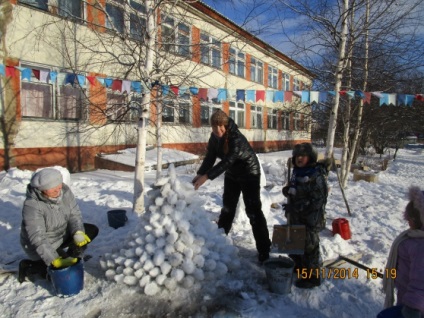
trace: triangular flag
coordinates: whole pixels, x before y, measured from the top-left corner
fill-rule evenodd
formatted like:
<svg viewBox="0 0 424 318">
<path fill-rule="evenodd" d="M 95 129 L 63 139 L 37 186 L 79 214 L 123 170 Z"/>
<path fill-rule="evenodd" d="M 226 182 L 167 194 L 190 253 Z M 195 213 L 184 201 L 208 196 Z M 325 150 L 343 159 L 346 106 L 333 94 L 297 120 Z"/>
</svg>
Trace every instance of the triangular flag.
<svg viewBox="0 0 424 318">
<path fill-rule="evenodd" d="M 208 91 L 207 97 L 209 101 L 213 101 L 212 100 L 217 98 L 218 96 L 218 89 L 214 88 L 209 88 Z"/>
<path fill-rule="evenodd" d="M 48 82 L 48 78 L 50 73 L 49 71 L 41 70 L 40 71 L 40 82 L 46 83 Z"/>
<path fill-rule="evenodd" d="M 259 101 L 265 101 L 265 91 L 263 90 L 257 90 L 256 93 L 256 99 L 257 103 Z"/>
<path fill-rule="evenodd" d="M 199 100 L 202 100 L 207 101 L 208 93 L 208 92 L 207 88 L 199 88 L 198 92 L 198 96 Z"/>
<path fill-rule="evenodd" d="M 162 85 L 162 94 L 163 96 L 167 96 L 169 93 L 170 89 L 169 85 Z"/>
<path fill-rule="evenodd" d="M 287 102 L 292 102 L 293 94 L 293 92 L 289 91 L 285 91 L 284 94 L 284 101 Z"/>
<path fill-rule="evenodd" d="M 380 100 L 379 105 L 381 106 L 385 104 L 385 105 L 389 106 L 389 99 L 388 94 L 384 93 L 379 93 L 380 97 Z"/>
<path fill-rule="evenodd" d="M 255 102 L 255 92 L 257 91 L 253 90 L 246 90 L 246 102 Z"/>
<path fill-rule="evenodd" d="M 371 94 L 379 98 L 382 98 L 382 93 L 378 91 L 374 92 L 371 92 Z"/>
<path fill-rule="evenodd" d="M 56 81 L 58 73 L 54 71 L 51 71 L 50 74 L 50 83 L 54 83 Z"/>
<path fill-rule="evenodd" d="M 335 96 L 336 95 L 335 91 L 328 91 L 329 94 Z"/>
<path fill-rule="evenodd" d="M 391 105 L 396 106 L 396 94 L 388 94 L 388 105 Z"/>
<path fill-rule="evenodd" d="M 111 87 L 113 83 L 113 79 L 111 78 L 105 78 L 104 81 L 105 87 L 109 88 Z"/>
<path fill-rule="evenodd" d="M 321 91 L 323 92 L 319 92 L 319 103 L 325 103 L 327 100 L 328 96 L 328 92 L 326 91 Z"/>
<path fill-rule="evenodd" d="M 274 98 L 274 103 L 279 102 L 283 102 L 284 100 L 284 91 L 275 91 Z"/>
<path fill-rule="evenodd" d="M 311 91 L 310 94 L 310 103 L 319 103 L 319 92 L 317 91 Z"/>
<path fill-rule="evenodd" d="M 130 94 L 131 90 L 131 81 L 129 80 L 123 80 L 122 83 L 122 90 L 123 94 L 125 92 L 128 94 Z"/>
<path fill-rule="evenodd" d="M 177 96 L 178 96 L 179 90 L 180 89 L 176 86 L 173 85 L 170 87 L 173 93 Z"/>
<path fill-rule="evenodd" d="M 94 76 L 88 76 L 86 77 L 90 84 L 94 86 L 96 83 L 96 77 Z"/>
<path fill-rule="evenodd" d="M 227 96 L 228 100 L 235 100 L 236 98 L 236 90 L 234 89 L 227 89 Z"/>
<path fill-rule="evenodd" d="M 105 79 L 101 77 L 96 77 L 96 78 L 102 86 L 103 86 L 107 85 L 105 83 Z"/>
<path fill-rule="evenodd" d="M 32 69 L 32 71 L 37 80 L 40 80 L 40 70 L 34 69 Z"/>
<path fill-rule="evenodd" d="M 31 74 L 32 70 L 30 68 L 26 68 L 22 70 L 21 74 L 21 78 L 22 80 L 26 80 L 30 81 L 31 79 Z"/>
<path fill-rule="evenodd" d="M 302 93 L 302 91 L 293 91 L 294 94 L 300 97 L 301 97 Z"/>
<path fill-rule="evenodd" d="M 6 76 L 5 75 L 5 66 L 2 64 L 0 64 L 0 75 Z"/>
<path fill-rule="evenodd" d="M 76 78 L 75 74 L 71 73 L 66 73 L 65 81 L 65 85 L 68 84 L 74 85 L 73 84 L 75 83 L 75 76 Z"/>
<path fill-rule="evenodd" d="M 78 74 L 77 77 L 78 82 L 81 87 L 85 87 L 86 83 L 86 76 L 81 74 Z"/>
<path fill-rule="evenodd" d="M 416 100 L 421 101 L 423 100 L 423 94 L 416 94 L 415 97 Z"/>
<path fill-rule="evenodd" d="M 6 66 L 6 76 L 9 77 L 14 77 L 15 75 L 15 67 L 13 66 Z"/>
<path fill-rule="evenodd" d="M 188 89 L 190 88 L 186 87 L 179 87 L 179 91 L 178 95 L 180 96 L 184 96 L 184 95 L 188 94 Z"/>
<path fill-rule="evenodd" d="M 273 102 L 274 94 L 275 91 L 271 90 L 267 90 L 269 91 L 266 91 L 266 102 Z"/>
<path fill-rule="evenodd" d="M 132 90 L 136 92 L 137 93 L 142 93 L 142 89 L 141 82 L 139 81 L 132 81 L 131 86 Z"/>
<path fill-rule="evenodd" d="M 364 102 L 365 103 L 366 103 L 370 104 L 371 102 L 371 95 L 373 95 L 369 92 L 365 92 L 364 95 L 365 95 Z"/>
<path fill-rule="evenodd" d="M 245 101 L 245 90 L 238 89 L 237 91 L 236 89 L 236 101 L 241 101 L 239 100 Z"/>
<path fill-rule="evenodd" d="M 301 96 L 301 102 L 304 103 L 309 103 L 310 97 L 310 92 L 308 91 L 302 91 Z"/>
<path fill-rule="evenodd" d="M 355 96 L 356 96 L 363 99 L 364 97 L 365 99 L 365 94 L 361 91 L 360 90 L 356 90 L 355 92 Z"/>
<path fill-rule="evenodd" d="M 405 105 L 409 106 L 413 106 L 412 105 L 414 99 L 414 95 L 410 95 L 408 93 L 405 97 Z"/>
<path fill-rule="evenodd" d="M 190 93 L 193 95 L 197 95 L 199 93 L 199 89 L 196 87 L 189 87 Z"/>
<path fill-rule="evenodd" d="M 354 98 L 355 96 L 355 91 L 347 91 L 347 94 L 349 98 Z"/>
<path fill-rule="evenodd" d="M 217 95 L 218 102 L 223 102 L 227 100 L 227 90 L 224 88 L 219 88 L 218 91 L 218 97 Z"/>
</svg>

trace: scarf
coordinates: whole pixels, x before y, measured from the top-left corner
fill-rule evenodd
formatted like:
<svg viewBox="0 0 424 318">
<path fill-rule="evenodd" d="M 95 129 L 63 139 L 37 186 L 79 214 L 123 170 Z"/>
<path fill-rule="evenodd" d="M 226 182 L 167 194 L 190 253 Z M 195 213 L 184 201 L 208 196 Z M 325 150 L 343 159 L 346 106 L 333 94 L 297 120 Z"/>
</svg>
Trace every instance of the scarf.
<svg viewBox="0 0 424 318">
<path fill-rule="evenodd" d="M 389 271 L 397 266 L 398 250 L 399 244 L 403 241 L 409 238 L 424 238 L 424 230 L 415 230 L 409 229 L 398 235 L 398 236 L 394 241 L 391 247 L 386 267 Z M 383 290 L 386 295 L 385 299 L 384 308 L 387 308 L 393 306 L 394 300 L 394 279 L 390 277 L 385 277 L 389 275 L 384 275 L 383 280 Z"/>
</svg>

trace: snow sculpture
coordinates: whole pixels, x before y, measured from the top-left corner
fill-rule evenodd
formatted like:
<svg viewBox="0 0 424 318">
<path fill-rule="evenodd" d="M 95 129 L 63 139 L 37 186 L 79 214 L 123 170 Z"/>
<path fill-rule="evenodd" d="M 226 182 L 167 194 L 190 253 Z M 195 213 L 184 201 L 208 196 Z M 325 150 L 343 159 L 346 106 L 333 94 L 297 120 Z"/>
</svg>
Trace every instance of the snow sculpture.
<svg viewBox="0 0 424 318">
<path fill-rule="evenodd" d="M 232 245 L 232 241 L 217 226 L 202 207 L 203 203 L 199 198 L 192 185 L 177 179 L 174 165 L 169 166 L 169 176 L 159 181 L 161 186 L 147 212 L 141 216 L 137 230 L 128 237 L 123 248 L 117 252 L 105 254 L 100 263 L 107 279 L 133 286 L 139 286 L 146 295 L 154 295 L 162 291 L 172 292 L 178 288 L 190 289 L 204 285 L 208 285 L 207 280 L 219 280 L 230 270 L 236 269 L 241 265 L 238 256 L 238 249 Z"/>
</svg>

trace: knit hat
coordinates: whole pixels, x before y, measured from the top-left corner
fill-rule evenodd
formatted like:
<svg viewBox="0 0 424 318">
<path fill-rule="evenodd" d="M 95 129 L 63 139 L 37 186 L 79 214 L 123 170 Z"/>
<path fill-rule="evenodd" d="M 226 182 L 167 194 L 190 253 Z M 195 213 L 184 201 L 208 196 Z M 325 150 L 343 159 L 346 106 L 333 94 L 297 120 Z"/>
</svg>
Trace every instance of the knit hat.
<svg viewBox="0 0 424 318">
<path fill-rule="evenodd" d="M 310 143 L 302 143 L 295 145 L 295 146 L 292 153 L 292 162 L 294 165 L 295 161 L 295 157 L 300 155 L 307 156 L 310 158 L 310 164 L 317 162 L 318 154 L 316 148 Z"/>
<path fill-rule="evenodd" d="M 44 168 L 33 175 L 30 182 L 31 186 L 38 189 L 42 191 L 51 189 L 63 183 L 63 178 L 61 173 L 59 170 L 52 168 Z"/>
<path fill-rule="evenodd" d="M 421 189 L 417 186 L 411 186 L 409 190 L 409 198 L 411 202 L 412 202 L 415 209 L 417 209 L 420 213 L 420 219 L 422 224 L 424 224 L 424 192 L 420 190 Z"/>
</svg>

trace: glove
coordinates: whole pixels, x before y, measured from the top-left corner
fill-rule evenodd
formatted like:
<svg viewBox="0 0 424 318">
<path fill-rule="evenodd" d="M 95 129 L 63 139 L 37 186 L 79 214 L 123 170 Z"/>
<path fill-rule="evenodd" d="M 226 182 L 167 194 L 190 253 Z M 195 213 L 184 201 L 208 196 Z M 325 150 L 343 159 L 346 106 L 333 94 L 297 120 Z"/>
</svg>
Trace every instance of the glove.
<svg viewBox="0 0 424 318">
<path fill-rule="evenodd" d="M 65 258 L 60 257 L 52 261 L 52 266 L 56 268 L 65 268 L 73 265 L 78 262 L 78 258 L 73 258 L 71 257 Z"/>
<path fill-rule="evenodd" d="M 81 231 L 77 231 L 74 235 L 73 237 L 75 245 L 79 247 L 81 247 L 91 242 L 90 238 L 83 232 Z"/>
<path fill-rule="evenodd" d="M 402 314 L 404 318 L 420 318 L 421 316 L 420 311 L 418 309 L 414 309 L 405 305 L 404 305 L 401 311 Z"/>
<path fill-rule="evenodd" d="M 287 219 L 287 214 L 293 214 L 293 205 L 288 203 L 287 204 L 283 204 L 283 208 L 285 212 L 285 216 Z"/>
<path fill-rule="evenodd" d="M 290 186 L 286 186 L 282 188 L 282 192 L 285 197 L 289 197 L 287 196 L 291 195 L 295 196 L 296 194 L 296 188 Z"/>
</svg>

